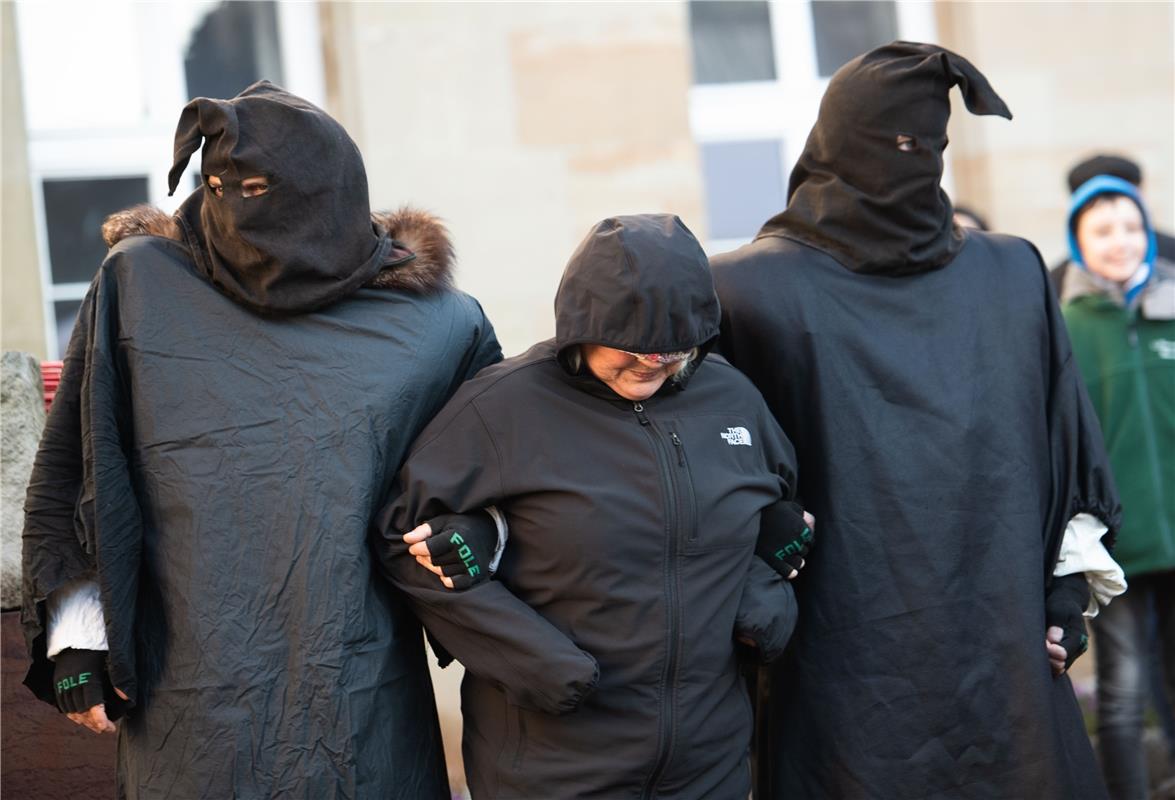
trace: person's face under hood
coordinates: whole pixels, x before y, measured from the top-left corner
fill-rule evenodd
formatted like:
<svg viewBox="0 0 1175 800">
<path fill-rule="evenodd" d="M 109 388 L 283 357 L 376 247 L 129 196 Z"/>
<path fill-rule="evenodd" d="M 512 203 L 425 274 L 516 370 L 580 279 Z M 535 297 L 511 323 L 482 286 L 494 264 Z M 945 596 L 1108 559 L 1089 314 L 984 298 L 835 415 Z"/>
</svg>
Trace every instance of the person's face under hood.
<svg viewBox="0 0 1175 800">
<path fill-rule="evenodd" d="M 682 355 L 698 349 L 699 360 L 717 337 L 720 313 L 707 258 L 695 236 L 673 215 L 638 215 L 609 218 L 596 225 L 570 258 L 555 298 L 557 347 L 562 357 L 578 346 L 589 372 L 621 397 L 631 400 L 646 400 L 682 367 Z"/>
<path fill-rule="evenodd" d="M 387 265 L 392 249 L 390 237 L 371 222 L 365 170 L 357 148 L 337 121 L 313 105 L 263 80 L 229 101 L 198 98 L 186 106 L 176 130 L 175 162 L 168 178 L 173 193 L 192 153 L 203 143 L 202 160 L 203 186 L 185 201 L 178 213 L 198 265 L 217 288 L 244 306 L 263 313 L 297 313 L 320 308 L 354 291 Z M 257 180 L 264 181 L 265 191 L 256 192 Z"/>
<path fill-rule="evenodd" d="M 900 275 L 941 267 L 951 259 L 962 243 L 962 235 L 953 224 L 951 203 L 940 187 L 950 111 L 949 89 L 958 84 L 970 111 L 981 114 L 998 114 L 1010 119 L 1010 112 L 982 75 L 965 59 L 934 45 L 894 42 L 850 61 L 834 75 L 822 100 L 818 118 L 789 182 L 789 208 L 766 224 L 760 235 L 786 235 L 823 250 L 854 271 Z"/>
</svg>

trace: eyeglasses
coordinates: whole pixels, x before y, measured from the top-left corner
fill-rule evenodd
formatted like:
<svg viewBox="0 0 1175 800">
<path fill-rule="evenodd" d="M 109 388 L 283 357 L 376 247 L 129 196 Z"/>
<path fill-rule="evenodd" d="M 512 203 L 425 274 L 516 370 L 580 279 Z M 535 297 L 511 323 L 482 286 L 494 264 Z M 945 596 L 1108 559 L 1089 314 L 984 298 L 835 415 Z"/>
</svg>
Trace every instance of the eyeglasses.
<svg viewBox="0 0 1175 800">
<path fill-rule="evenodd" d="M 652 363 L 665 364 L 673 364 L 685 361 L 692 355 L 692 350 L 688 351 L 653 353 L 636 353 L 628 351 L 620 351 L 630 356 L 639 360 Z"/>
</svg>

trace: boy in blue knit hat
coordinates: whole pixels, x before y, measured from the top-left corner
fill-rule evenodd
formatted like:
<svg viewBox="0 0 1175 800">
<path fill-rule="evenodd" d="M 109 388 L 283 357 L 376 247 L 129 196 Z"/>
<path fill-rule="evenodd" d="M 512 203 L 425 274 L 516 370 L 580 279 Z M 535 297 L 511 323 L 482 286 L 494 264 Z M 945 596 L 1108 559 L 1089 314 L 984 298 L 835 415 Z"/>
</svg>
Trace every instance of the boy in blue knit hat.
<svg viewBox="0 0 1175 800">
<path fill-rule="evenodd" d="M 1118 177 L 1098 174 L 1081 184 L 1073 194 L 1068 225 L 1072 264 L 1062 292 L 1062 307 L 1077 360 L 1100 423 L 1125 512 L 1113 555 L 1127 574 L 1130 590 L 1093 619 L 1098 670 L 1099 745 L 1108 788 L 1114 799 L 1142 800 L 1147 794 L 1146 752 L 1142 745 L 1143 714 L 1147 692 L 1148 621 L 1155 610 L 1168 696 L 1175 698 L 1175 499 L 1168 490 L 1175 485 L 1175 266 L 1157 257 L 1156 236 L 1136 186 Z"/>
</svg>

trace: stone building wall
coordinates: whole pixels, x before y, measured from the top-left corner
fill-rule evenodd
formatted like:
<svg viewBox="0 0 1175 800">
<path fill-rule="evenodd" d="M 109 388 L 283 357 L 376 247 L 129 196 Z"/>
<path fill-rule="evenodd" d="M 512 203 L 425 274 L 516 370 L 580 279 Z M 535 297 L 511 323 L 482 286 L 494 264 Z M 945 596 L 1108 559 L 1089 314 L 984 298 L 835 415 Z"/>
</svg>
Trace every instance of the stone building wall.
<svg viewBox="0 0 1175 800">
<path fill-rule="evenodd" d="M 446 218 L 456 241 L 459 285 L 480 299 L 493 321 L 508 355 L 553 334 L 552 300 L 566 260 L 594 222 L 613 214 L 659 211 L 678 213 L 700 238 L 705 236 L 699 163 L 689 126 L 690 55 L 686 4 L 431 4 L 322 4 L 329 106 L 356 139 L 365 157 L 374 208 L 420 204 Z"/>
<path fill-rule="evenodd" d="M 970 116 L 955 97 L 948 154 L 954 173 L 957 198 L 986 212 L 994 228 L 1034 240 L 1049 263 L 1066 253 L 1065 230 L 1069 192 L 1064 179 L 1071 165 L 1094 152 L 1109 151 L 1127 155 L 1140 163 L 1144 171 L 1144 192 L 1157 226 L 1175 229 L 1175 5 L 1168 3 L 1103 2 L 1081 3 L 1020 2 L 1016 3 L 937 3 L 940 43 L 966 55 L 983 70 L 1014 113 L 1015 121 Z"/>
</svg>

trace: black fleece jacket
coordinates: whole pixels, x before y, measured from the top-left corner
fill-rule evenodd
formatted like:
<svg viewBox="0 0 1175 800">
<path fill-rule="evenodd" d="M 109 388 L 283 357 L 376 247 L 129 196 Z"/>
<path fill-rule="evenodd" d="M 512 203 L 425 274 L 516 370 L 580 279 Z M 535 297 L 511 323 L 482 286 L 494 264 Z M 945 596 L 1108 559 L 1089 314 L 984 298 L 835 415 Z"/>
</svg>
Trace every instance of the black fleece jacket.
<svg viewBox="0 0 1175 800">
<path fill-rule="evenodd" d="M 380 512 L 378 544 L 386 574 L 411 596 L 421 621 L 468 668 L 463 690 L 465 763 L 474 797 L 664 798 L 745 797 L 749 790 L 750 705 L 736 666 L 735 633 L 751 635 L 768 658 L 779 654 L 797 617 L 792 589 L 754 555 L 762 509 L 794 494 L 793 448 L 748 380 L 718 356 L 703 357 L 684 386 L 670 383 L 641 404 L 624 400 L 590 375 L 574 374 L 554 339 L 484 371 L 464 386 L 420 436 L 398 479 L 400 494 Z M 575 328 L 600 323 L 601 313 L 566 314 L 566 303 L 589 313 L 596 303 L 637 310 L 613 317 L 610 341 L 635 349 L 628 326 L 663 349 L 685 349 L 711 341 L 719 314 L 704 256 L 680 221 L 643 217 L 604 222 L 571 261 L 557 305 L 559 340 L 581 342 L 602 334 Z M 492 503 L 505 511 L 511 536 L 495 580 L 463 593 L 449 593 L 402 551 L 398 534 L 439 513 L 472 511 Z"/>
</svg>

